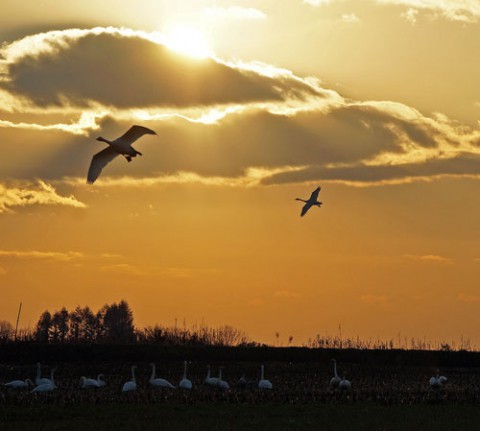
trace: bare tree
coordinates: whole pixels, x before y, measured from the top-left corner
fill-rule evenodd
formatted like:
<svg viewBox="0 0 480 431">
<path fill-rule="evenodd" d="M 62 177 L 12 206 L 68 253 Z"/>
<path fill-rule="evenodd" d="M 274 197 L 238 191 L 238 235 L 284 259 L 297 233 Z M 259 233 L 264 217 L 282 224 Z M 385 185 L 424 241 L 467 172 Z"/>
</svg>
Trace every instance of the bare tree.
<svg viewBox="0 0 480 431">
<path fill-rule="evenodd" d="M 14 329 L 12 325 L 8 321 L 4 320 L 0 320 L 0 340 L 3 341 L 9 341 L 13 339 L 14 337 Z"/>
</svg>

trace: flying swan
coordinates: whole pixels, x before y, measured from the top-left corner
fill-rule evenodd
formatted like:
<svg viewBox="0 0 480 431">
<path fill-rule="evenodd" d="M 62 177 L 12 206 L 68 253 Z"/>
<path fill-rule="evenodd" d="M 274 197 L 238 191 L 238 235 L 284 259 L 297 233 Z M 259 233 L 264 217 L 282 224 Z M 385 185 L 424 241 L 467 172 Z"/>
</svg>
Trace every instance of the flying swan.
<svg viewBox="0 0 480 431">
<path fill-rule="evenodd" d="M 302 218 L 312 206 L 316 206 L 320 207 L 323 203 L 318 201 L 318 196 L 321 189 L 322 188 L 318 187 L 312 193 L 309 199 L 307 200 L 306 200 L 299 198 L 294 199 L 306 203 L 303 207 L 301 213 Z"/>
<path fill-rule="evenodd" d="M 87 183 L 93 184 L 100 174 L 103 168 L 115 158 L 119 155 L 123 155 L 129 163 L 134 156 L 143 155 L 130 145 L 145 134 L 157 135 L 155 131 L 142 126 L 134 125 L 124 134 L 118 138 L 112 141 L 110 141 L 102 137 L 98 137 L 97 140 L 109 144 L 109 146 L 93 156 L 88 172 L 87 179 Z"/>
</svg>

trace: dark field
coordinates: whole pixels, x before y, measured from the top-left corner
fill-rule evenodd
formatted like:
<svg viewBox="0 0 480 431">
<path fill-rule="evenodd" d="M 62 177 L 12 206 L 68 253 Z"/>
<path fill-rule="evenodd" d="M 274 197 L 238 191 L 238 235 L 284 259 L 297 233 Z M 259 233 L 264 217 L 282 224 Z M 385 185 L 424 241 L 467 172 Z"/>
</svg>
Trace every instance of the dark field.
<svg viewBox="0 0 480 431">
<path fill-rule="evenodd" d="M 289 430 L 354 430 L 359 431 L 394 430 L 429 430 L 448 431 L 479 430 L 480 412 L 478 406 L 446 405 L 385 406 L 374 403 L 336 404 L 326 404 L 315 402 L 299 405 L 268 403 L 258 405 L 222 403 L 175 403 L 134 404 L 112 404 L 98 405 L 86 403 L 63 406 L 41 405 L 20 408 L 11 406 L 1 408 L 0 429 L 17 431 L 26 430 L 71 431 L 84 430 L 128 431 L 179 430 Z"/>
<path fill-rule="evenodd" d="M 0 388 L 0 430 L 153 430 L 235 430 L 239 429 L 286 430 L 480 430 L 480 354 L 468 352 L 383 351 L 310 349 L 294 348 L 210 348 L 139 346 L 62 346 L 13 344 L 0 347 L 0 382 L 35 377 L 35 363 L 42 360 L 42 375 L 48 378 L 51 367 L 56 367 L 55 380 L 58 387 L 51 393 L 31 394 L 29 390 Z M 177 385 L 182 375 L 184 357 L 190 360 L 188 375 L 194 386 L 191 391 L 157 389 L 149 387 L 150 363 L 153 359 L 157 366 L 157 377 L 163 377 Z M 234 385 L 244 373 L 248 380 L 259 380 L 260 363 L 265 363 L 265 377 L 273 383 L 273 390 L 241 389 Z M 338 362 L 338 373 L 352 382 L 352 390 L 347 392 L 332 391 L 328 385 L 333 372 L 330 360 L 334 356 Z M 227 392 L 203 386 L 208 364 L 212 365 L 212 377 L 217 375 L 219 366 L 224 366 L 223 378 L 232 386 Z M 105 374 L 106 388 L 80 389 L 80 376 L 94 377 L 101 373 Z M 130 366 L 136 364 L 137 392 L 121 393 L 122 384 L 131 379 Z M 448 378 L 447 384 L 438 390 L 431 390 L 428 380 L 438 372 Z"/>
<path fill-rule="evenodd" d="M 191 391 L 171 390 L 151 388 L 148 382 L 151 369 L 144 356 L 115 361 L 103 361 L 93 358 L 72 359 L 59 355 L 63 361 L 53 362 L 51 354 L 36 356 L 34 361 L 7 361 L 0 364 L 0 382 L 34 377 L 37 357 L 45 357 L 41 375 L 48 376 L 52 366 L 56 367 L 55 381 L 58 387 L 53 393 L 31 394 L 29 390 L 0 388 L 0 430 L 94 430 L 182 430 L 186 429 L 233 430 L 242 429 L 283 430 L 476 430 L 480 429 L 480 369 L 476 364 L 478 355 L 426 354 L 369 352 L 319 352 L 319 358 L 284 350 L 284 361 L 279 361 L 279 349 L 254 351 L 250 361 L 240 350 L 238 361 L 232 360 L 236 350 L 229 350 L 227 354 L 209 351 L 205 355 L 184 351 L 174 355 L 159 354 L 151 355 L 157 366 L 157 375 L 178 384 L 183 370 L 181 356 L 191 358 L 188 375 L 194 386 Z M 248 380 L 259 380 L 259 356 L 264 358 L 266 376 L 273 384 L 273 391 L 236 388 L 236 382 L 244 373 Z M 226 392 L 203 386 L 208 362 L 212 367 L 212 376 L 217 375 L 219 365 L 225 366 L 223 376 L 232 388 Z M 333 374 L 330 357 L 337 357 L 339 374 L 352 381 L 352 391 L 344 392 L 330 389 L 329 382 Z M 105 374 L 106 388 L 80 389 L 80 376 L 94 377 L 100 373 Z M 122 384 L 131 379 L 130 365 L 137 365 L 137 392 L 121 393 Z M 448 377 L 448 384 L 437 390 L 430 389 L 428 379 L 438 371 Z M 221 357 L 222 361 L 209 360 L 213 356 Z M 200 361 L 199 355 L 209 358 Z"/>
</svg>

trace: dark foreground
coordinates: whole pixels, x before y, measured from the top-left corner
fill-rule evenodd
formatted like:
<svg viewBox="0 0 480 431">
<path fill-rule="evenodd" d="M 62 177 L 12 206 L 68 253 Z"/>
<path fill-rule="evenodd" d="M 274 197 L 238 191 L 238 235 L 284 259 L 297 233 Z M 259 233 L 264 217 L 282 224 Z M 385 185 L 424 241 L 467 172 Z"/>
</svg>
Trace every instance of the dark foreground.
<svg viewBox="0 0 480 431">
<path fill-rule="evenodd" d="M 46 430 L 50 431 L 103 430 L 121 431 L 178 430 L 290 430 L 370 430 L 424 430 L 447 431 L 478 430 L 480 426 L 480 410 L 478 406 L 440 405 L 386 406 L 371 403 L 359 403 L 352 405 L 328 405 L 316 403 L 305 405 L 272 404 L 256 405 L 235 405 L 226 403 L 215 403 L 190 405 L 176 403 L 172 404 L 113 404 L 103 405 L 83 404 L 63 406 L 42 405 L 25 407 L 13 406 L 3 406 L 0 415 L 0 430 Z"/>
</svg>

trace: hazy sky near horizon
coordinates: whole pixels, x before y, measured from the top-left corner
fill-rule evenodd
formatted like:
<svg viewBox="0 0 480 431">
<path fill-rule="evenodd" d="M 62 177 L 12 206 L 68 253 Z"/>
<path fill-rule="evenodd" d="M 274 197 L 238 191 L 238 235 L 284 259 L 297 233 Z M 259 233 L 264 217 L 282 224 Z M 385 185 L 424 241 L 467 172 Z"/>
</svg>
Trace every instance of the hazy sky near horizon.
<svg viewBox="0 0 480 431">
<path fill-rule="evenodd" d="M 88 305 L 95 309 L 123 298 L 132 306 L 137 325 L 173 324 L 175 318 L 188 323 L 232 324 L 259 341 L 273 342 L 277 331 L 284 342 L 292 335 L 298 344 L 317 334 L 335 334 L 341 324 L 344 335 L 378 338 L 402 336 L 449 340 L 465 337 L 478 344 L 480 289 L 479 213 L 480 119 L 480 56 L 480 4 L 470 0 L 214 0 L 72 1 L 3 0 L 0 21 L 0 203 L 0 318 L 14 322 L 19 301 L 24 303 L 22 326 L 33 325 L 42 311 Z M 129 163 L 117 157 L 92 186 L 84 182 L 92 155 L 105 147 L 95 137 L 116 138 L 134 123 L 154 129 L 159 137 L 145 136 L 133 145 L 144 155 Z M 320 184 L 323 204 L 300 219 L 301 204 L 293 198 L 306 197 Z"/>
</svg>

